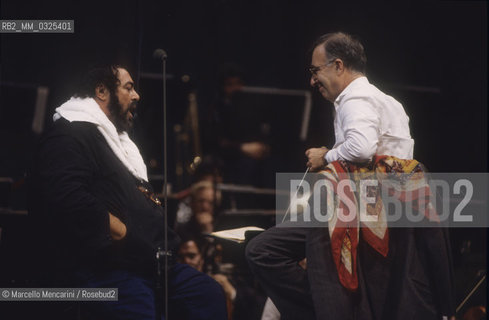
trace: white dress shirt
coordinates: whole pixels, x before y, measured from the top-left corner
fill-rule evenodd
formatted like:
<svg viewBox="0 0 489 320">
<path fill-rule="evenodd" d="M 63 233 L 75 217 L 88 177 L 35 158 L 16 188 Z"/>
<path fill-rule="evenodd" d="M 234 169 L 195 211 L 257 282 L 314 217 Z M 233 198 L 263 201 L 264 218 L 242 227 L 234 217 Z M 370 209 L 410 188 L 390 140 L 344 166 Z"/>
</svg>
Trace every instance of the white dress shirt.
<svg viewBox="0 0 489 320">
<path fill-rule="evenodd" d="M 410 136 L 409 119 L 400 103 L 390 96 L 385 94 L 368 82 L 367 77 L 360 77 L 351 82 L 340 94 L 336 99 L 334 103 L 336 113 L 334 121 L 335 143 L 334 147 L 326 153 L 325 158 L 328 163 L 341 159 L 354 162 L 364 162 L 370 160 L 374 154 L 394 156 L 401 159 L 413 159 L 414 140 Z"/>
</svg>

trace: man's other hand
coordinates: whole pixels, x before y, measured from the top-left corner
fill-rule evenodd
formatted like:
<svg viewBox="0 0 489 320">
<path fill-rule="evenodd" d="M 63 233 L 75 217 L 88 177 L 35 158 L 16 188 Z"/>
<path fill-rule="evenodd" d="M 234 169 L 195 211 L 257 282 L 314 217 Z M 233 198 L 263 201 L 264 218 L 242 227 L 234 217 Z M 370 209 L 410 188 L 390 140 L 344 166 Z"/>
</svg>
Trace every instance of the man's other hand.
<svg viewBox="0 0 489 320">
<path fill-rule="evenodd" d="M 236 295 L 236 290 L 225 275 L 221 274 L 215 274 L 210 276 L 221 285 L 227 297 L 228 298 L 232 301 L 235 299 Z"/>
<path fill-rule="evenodd" d="M 121 240 L 126 236 L 127 230 L 126 226 L 125 225 L 120 219 L 113 215 L 109 212 L 110 233 L 111 236 L 113 240 Z"/>
<path fill-rule="evenodd" d="M 325 147 L 320 147 L 322 148 L 311 148 L 306 151 L 305 154 L 308 159 L 306 166 L 310 168 L 311 171 L 318 171 L 324 168 L 327 164 L 327 163 L 324 157 L 326 155 L 325 154 L 330 150 Z"/>
</svg>

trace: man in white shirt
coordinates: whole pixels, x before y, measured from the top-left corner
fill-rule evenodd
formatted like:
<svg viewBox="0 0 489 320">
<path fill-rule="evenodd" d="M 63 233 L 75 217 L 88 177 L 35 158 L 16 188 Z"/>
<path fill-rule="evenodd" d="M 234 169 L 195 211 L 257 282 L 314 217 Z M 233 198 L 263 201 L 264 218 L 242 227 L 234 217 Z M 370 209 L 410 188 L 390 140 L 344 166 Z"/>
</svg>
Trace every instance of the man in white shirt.
<svg viewBox="0 0 489 320">
<path fill-rule="evenodd" d="M 338 320 L 348 319 L 355 320 L 392 319 L 400 320 L 423 319 L 442 319 L 444 315 L 454 314 L 450 276 L 450 266 L 449 249 L 446 245 L 447 240 L 441 229 L 432 230 L 425 228 L 395 228 L 389 234 L 389 258 L 382 257 L 360 240 L 357 258 L 359 283 L 356 291 L 349 290 L 341 284 L 332 255 L 331 242 L 327 228 L 304 228 L 283 224 L 279 227 L 273 227 L 252 239 L 246 247 L 246 256 L 252 271 L 285 320 L 323 319 Z M 412 159 L 414 142 L 410 135 L 408 118 L 401 104 L 369 83 L 365 75 L 366 58 L 362 44 L 346 33 L 329 33 L 319 38 L 314 45 L 310 69 L 311 75 L 311 85 L 319 90 L 323 97 L 333 103 L 336 111 L 334 123 L 336 143 L 331 150 L 325 147 L 307 149 L 307 166 L 312 171 L 319 171 L 329 163 L 338 160 L 361 164 L 368 162 L 374 155 L 386 155 L 404 159 Z M 298 262 L 307 257 L 307 270 L 302 269 Z"/>
<path fill-rule="evenodd" d="M 400 103 L 393 98 L 385 94 L 369 83 L 365 75 L 366 57 L 360 42 L 343 33 L 330 33 L 319 38 L 312 55 L 312 62 L 309 69 L 311 73 L 311 86 L 317 88 L 324 98 L 334 104 L 336 113 L 334 124 L 336 143 L 332 149 L 322 148 L 312 148 L 305 151 L 308 158 L 307 166 L 313 171 L 320 169 L 328 163 L 338 160 L 344 160 L 360 163 L 369 161 L 373 155 L 389 155 L 404 159 L 412 159 L 414 142 L 410 135 L 408 123 L 409 119 Z"/>
</svg>

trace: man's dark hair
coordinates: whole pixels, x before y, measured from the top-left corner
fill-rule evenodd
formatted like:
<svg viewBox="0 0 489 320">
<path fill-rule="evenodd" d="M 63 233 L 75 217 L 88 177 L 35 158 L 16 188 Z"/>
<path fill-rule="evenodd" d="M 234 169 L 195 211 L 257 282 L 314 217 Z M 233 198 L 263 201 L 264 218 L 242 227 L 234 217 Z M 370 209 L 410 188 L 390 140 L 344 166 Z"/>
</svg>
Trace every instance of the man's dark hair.
<svg viewBox="0 0 489 320">
<path fill-rule="evenodd" d="M 91 70 L 83 76 L 75 92 L 74 96 L 81 98 L 95 97 L 95 89 L 101 84 L 105 85 L 109 91 L 110 95 L 114 95 L 119 84 L 118 74 L 118 70 L 119 66 L 115 65 L 106 66 L 95 68 Z"/>
<path fill-rule="evenodd" d="M 184 235 L 180 235 L 181 237 L 181 239 L 178 250 L 179 249 L 186 243 L 192 241 L 195 243 L 198 250 L 201 255 L 203 256 L 205 248 L 205 240 L 201 237 L 195 235 L 191 235 L 188 234 Z"/>
<path fill-rule="evenodd" d="M 359 40 L 353 36 L 342 32 L 336 32 L 332 33 L 328 33 L 321 36 L 314 42 L 313 49 L 321 45 L 324 45 L 328 60 L 336 58 L 341 59 L 346 67 L 354 71 L 365 73 L 366 71 L 366 64 L 367 60 L 363 46 Z"/>
</svg>

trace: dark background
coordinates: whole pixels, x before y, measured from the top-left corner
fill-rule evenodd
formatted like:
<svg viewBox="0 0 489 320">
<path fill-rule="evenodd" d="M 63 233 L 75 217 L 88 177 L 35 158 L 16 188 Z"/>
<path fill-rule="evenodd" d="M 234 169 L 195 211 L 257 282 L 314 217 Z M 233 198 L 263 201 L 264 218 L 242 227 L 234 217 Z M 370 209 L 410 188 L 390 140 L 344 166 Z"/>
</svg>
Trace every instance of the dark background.
<svg viewBox="0 0 489 320">
<path fill-rule="evenodd" d="M 368 59 L 367 73 L 370 81 L 401 102 L 410 118 L 411 133 L 415 141 L 415 158 L 424 163 L 432 172 L 487 172 L 487 1 L 404 1 L 400 3 L 363 1 L 281 1 L 277 0 L 137 1 L 0 1 L 0 19 L 74 19 L 75 34 L 0 34 L 0 177 L 12 177 L 15 187 L 0 192 L 10 192 L 20 185 L 28 164 L 32 145 L 36 137 L 30 130 L 37 85 L 46 86 L 50 89 L 46 122 L 48 127 L 54 109 L 67 99 L 79 74 L 95 63 L 116 62 L 128 66 L 142 98 L 134 135 L 146 160 L 151 157 L 161 160 L 161 81 L 141 77 L 141 73 L 159 73 L 162 64 L 151 57 L 155 48 L 164 48 L 168 54 L 168 71 L 172 77 L 168 80 L 169 125 L 182 122 L 186 107 L 184 94 L 191 89 L 196 91 L 201 115 L 216 96 L 218 67 L 224 62 L 234 62 L 243 68 L 247 85 L 292 89 L 309 90 L 309 48 L 314 39 L 325 32 L 344 31 L 357 35 L 364 44 Z M 454 255 L 459 276 L 459 296 L 470 286 L 478 270 L 485 267 L 485 232 L 480 230 L 454 230 Z M 300 155 L 310 146 L 332 146 L 334 142 L 332 106 L 315 92 L 308 141 L 289 152 Z M 24 208 L 23 196 L 1 197 L 10 207 Z M 458 248 L 467 241 L 471 242 L 474 255 L 465 257 Z M 276 116 L 285 122 L 294 123 L 300 121 L 285 110 Z M 305 158 L 292 169 L 300 173 L 304 168 Z M 169 134 L 169 153 L 174 152 L 172 130 Z M 191 81 L 185 85 L 180 78 L 189 74 Z M 174 173 L 174 163 L 170 161 L 170 178 Z"/>
<path fill-rule="evenodd" d="M 295 89 L 309 89 L 309 76 L 306 68 L 309 64 L 308 51 L 313 40 L 325 32 L 343 30 L 359 36 L 367 50 L 369 80 L 402 102 L 410 118 L 411 131 L 415 141 L 415 157 L 435 172 L 484 172 L 487 167 L 487 3 L 483 1 L 422 1 L 393 4 L 385 2 L 354 2 L 304 1 L 300 2 L 216 0 L 210 1 L 84 1 L 70 3 L 66 1 L 11 1 L 1 0 L 0 14 L 1 19 L 75 19 L 75 34 L 0 34 L 0 79 L 2 83 L 0 101 L 0 135 L 1 157 L 0 176 L 22 176 L 29 150 L 28 127 L 36 90 L 24 85 L 44 85 L 50 88 L 47 117 L 49 123 L 53 110 L 69 97 L 72 84 L 79 73 L 96 63 L 116 61 L 128 66 L 140 88 L 142 99 L 139 110 L 141 117 L 136 129 L 151 133 L 153 141 L 161 138 L 161 122 L 143 123 L 145 113 L 151 115 L 160 103 L 151 97 L 160 96 L 160 91 L 150 92 L 162 82 L 139 78 L 141 72 L 159 73 L 162 64 L 152 58 L 153 49 L 161 47 L 168 52 L 168 72 L 175 77 L 169 81 L 169 119 L 172 124 L 180 122 L 185 107 L 179 94 L 181 75 L 190 75 L 192 88 L 196 89 L 201 114 L 215 96 L 217 68 L 224 62 L 235 62 L 245 70 L 247 85 Z M 325 145 L 330 147 L 334 142 L 331 107 L 315 92 L 308 140 L 300 152 L 311 146 Z M 295 121 L 285 113 L 278 115 L 285 121 Z M 149 153 L 141 142 L 145 156 Z M 143 84 L 153 81 L 153 86 Z M 297 169 L 302 171 L 302 164 Z"/>
</svg>

